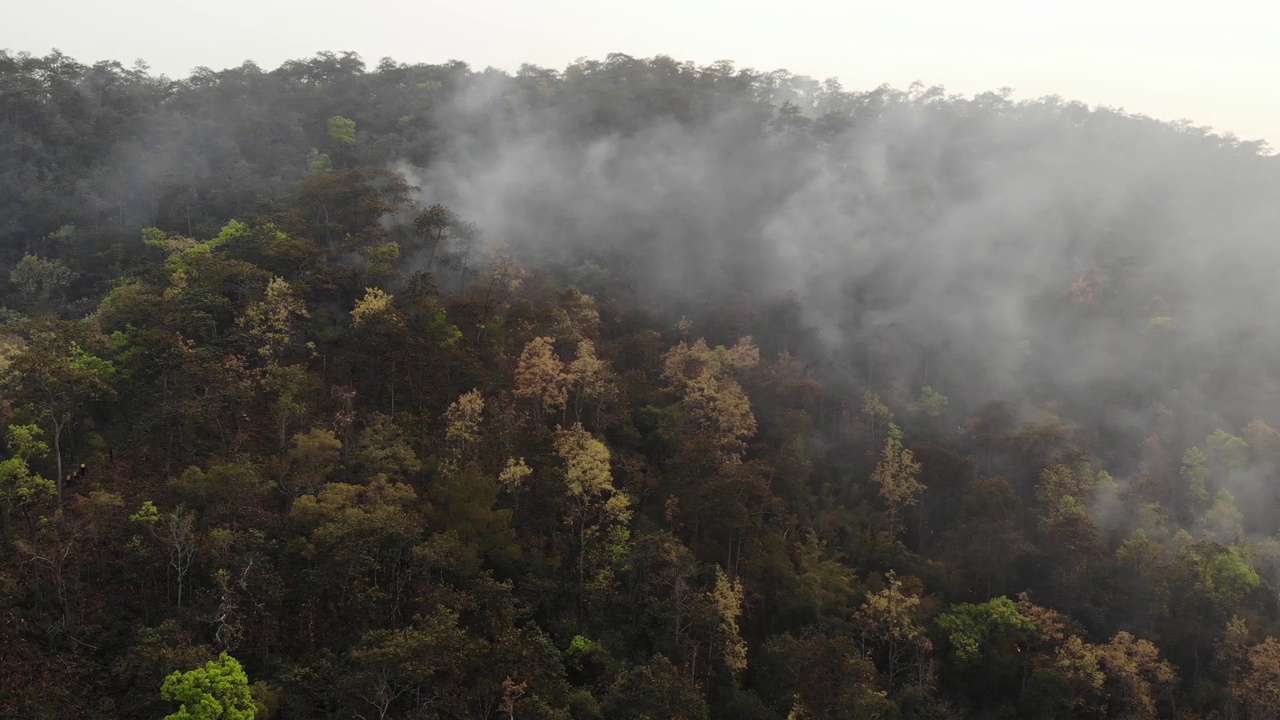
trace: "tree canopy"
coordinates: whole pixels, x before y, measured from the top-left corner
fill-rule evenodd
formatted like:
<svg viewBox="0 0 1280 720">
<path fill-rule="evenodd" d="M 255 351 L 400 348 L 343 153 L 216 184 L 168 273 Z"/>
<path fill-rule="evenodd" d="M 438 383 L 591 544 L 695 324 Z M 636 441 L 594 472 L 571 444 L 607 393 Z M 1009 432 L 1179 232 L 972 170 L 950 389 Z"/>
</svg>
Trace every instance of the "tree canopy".
<svg viewBox="0 0 1280 720">
<path fill-rule="evenodd" d="M 510 73 L 323 53 L 269 70 L 250 64 L 173 79 L 122 65 L 0 51 L 0 649 L 0 716 L 31 718 L 487 718 L 567 720 L 1030 717 L 1269 718 L 1279 713 L 1280 643 L 1280 284 L 1280 162 L 1258 143 L 1053 97 L 1015 103 L 1004 91 L 964 97 L 930 87 L 853 89 L 788 73 L 620 55 Z"/>
</svg>

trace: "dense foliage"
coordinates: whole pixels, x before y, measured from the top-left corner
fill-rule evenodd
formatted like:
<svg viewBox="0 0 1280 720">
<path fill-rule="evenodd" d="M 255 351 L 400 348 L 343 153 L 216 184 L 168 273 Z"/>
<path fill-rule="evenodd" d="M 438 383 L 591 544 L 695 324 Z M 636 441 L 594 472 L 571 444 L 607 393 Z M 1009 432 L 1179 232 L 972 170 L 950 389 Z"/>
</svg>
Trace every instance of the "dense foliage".
<svg viewBox="0 0 1280 720">
<path fill-rule="evenodd" d="M 357 56 L 325 54 L 266 72 L 251 64 L 176 81 L 117 64 L 0 53 L 0 631 L 0 715 L 27 718 L 739 718 L 1280 718 L 1280 337 L 1274 269 L 1280 266 L 1280 162 L 1253 143 L 1054 99 L 1016 104 L 1001 93 L 963 99 L 925 88 L 857 92 L 787 74 L 615 56 L 555 71 L 529 66 L 515 74 L 383 61 L 371 72 Z"/>
</svg>

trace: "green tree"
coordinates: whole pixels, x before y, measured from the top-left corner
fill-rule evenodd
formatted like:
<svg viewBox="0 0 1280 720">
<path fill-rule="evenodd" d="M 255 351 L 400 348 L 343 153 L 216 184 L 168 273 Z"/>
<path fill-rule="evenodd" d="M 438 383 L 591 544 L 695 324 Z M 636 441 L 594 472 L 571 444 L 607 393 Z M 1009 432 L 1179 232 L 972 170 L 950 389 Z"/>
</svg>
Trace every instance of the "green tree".
<svg viewBox="0 0 1280 720">
<path fill-rule="evenodd" d="M 405 432 L 392 417 L 382 413 L 375 413 L 358 435 L 350 457 L 350 462 L 358 481 L 368 483 L 380 478 L 398 482 L 411 478 L 422 469 L 422 463 L 410 444 Z"/>
<path fill-rule="evenodd" d="M 870 440 L 873 445 L 877 443 L 876 436 L 877 426 L 881 423 L 887 425 L 892 422 L 893 414 L 889 407 L 882 401 L 878 394 L 869 390 L 864 392 L 861 409 L 864 414 L 869 418 Z"/>
<path fill-rule="evenodd" d="M 307 170 L 309 175 L 317 175 L 332 172 L 334 168 L 329 154 L 319 152 L 317 149 L 313 148 L 309 152 L 307 158 Z"/>
<path fill-rule="evenodd" d="M 426 690 L 429 694 L 432 685 L 439 684 L 454 691 L 464 681 L 469 659 L 475 647 L 459 624 L 458 614 L 440 607 L 428 616 L 416 620 L 412 626 L 391 630 L 377 630 L 366 634 L 351 652 L 354 672 L 345 679 L 355 699 L 372 709 L 377 718 L 392 717 L 394 708 L 403 706 L 420 713 L 432 696 L 419 691 Z"/>
<path fill-rule="evenodd" d="M 952 545 L 952 554 L 959 560 L 959 564 L 983 582 L 986 595 L 990 597 L 994 588 L 1000 590 L 1008 579 L 1018 559 L 1034 549 L 1025 538 L 1022 528 L 1025 510 L 1013 487 L 1002 477 L 983 477 L 972 482 L 966 489 L 961 504 L 961 520 L 954 532 L 955 541 Z"/>
<path fill-rule="evenodd" d="M 198 512 L 207 521 L 230 521 L 232 525 L 258 509 L 260 502 L 271 488 L 263 478 L 257 466 L 247 463 L 216 463 L 206 471 L 194 466 L 189 468 L 169 482 L 169 487 L 178 501 Z"/>
<path fill-rule="evenodd" d="M 1200 524 L 1206 537 L 1220 543 L 1229 544 L 1239 541 L 1243 537 L 1242 515 L 1237 506 L 1234 495 L 1225 489 L 1219 489 L 1213 504 L 1200 520 Z"/>
<path fill-rule="evenodd" d="M 762 650 L 760 681 L 778 714 L 789 713 L 786 717 L 816 720 L 842 720 L 890 718 L 898 716 L 898 710 L 886 691 L 877 687 L 877 669 L 853 637 L 808 632 L 798 637 L 789 634 L 773 635 Z"/>
<path fill-rule="evenodd" d="M 167 716 L 165 720 L 254 720 L 257 710 L 249 686 L 248 678 L 239 662 L 223 651 L 217 659 L 209 661 L 203 667 L 184 672 L 176 670 L 166 678 L 161 688 L 161 694 L 166 699 L 182 703 L 179 710 Z"/>
<path fill-rule="evenodd" d="M 81 417 L 88 402 L 115 394 L 112 383 L 116 370 L 114 364 L 87 351 L 83 345 L 100 339 L 80 325 L 51 318 L 40 318 L 18 324 L 15 328 L 23 341 L 0 374 L 0 391 L 16 402 L 30 409 L 34 417 L 48 425 L 54 453 L 58 504 L 62 507 L 64 478 L 64 446 L 68 432 Z"/>
<path fill-rule="evenodd" d="M 1180 473 L 1187 484 L 1187 496 L 1189 504 L 1195 514 L 1201 514 L 1208 506 L 1211 496 L 1208 486 L 1210 475 L 1206 454 L 1198 448 L 1192 447 L 1184 452 Z"/>
<path fill-rule="evenodd" d="M 603 705 L 603 715 L 606 720 L 706 720 L 709 715 L 708 706 L 698 689 L 664 655 L 656 655 L 647 663 L 621 673 L 609 689 Z"/>
<path fill-rule="evenodd" d="M 912 406 L 913 411 L 932 419 L 940 418 L 947 408 L 949 398 L 927 385 L 921 388 L 919 399 Z"/>
<path fill-rule="evenodd" d="M 33 254 L 26 254 L 9 274 L 9 280 L 15 289 L 16 306 L 23 311 L 33 314 L 58 313 L 65 307 L 67 291 L 78 278 L 78 274 L 70 270 L 62 261 L 55 259 L 45 259 Z"/>
<path fill-rule="evenodd" d="M 1218 428 L 1205 439 L 1205 454 L 1209 467 L 1220 482 L 1225 482 L 1232 473 L 1238 472 L 1244 468 L 1248 460 L 1248 446 L 1243 438 L 1233 435 Z"/>
<path fill-rule="evenodd" d="M 401 257 L 401 246 L 395 242 L 387 242 L 363 248 L 362 254 L 365 260 L 365 275 L 369 282 L 384 285 L 389 285 L 400 278 L 400 274 L 396 267 Z"/>
<path fill-rule="evenodd" d="M 1001 597 L 979 604 L 962 603 L 955 605 L 937 618 L 936 623 L 945 634 L 958 660 L 966 663 L 978 661 L 997 636 L 1032 631 L 1036 628 L 1030 619 L 1021 613 L 1017 605 L 1010 599 Z"/>
<path fill-rule="evenodd" d="M 10 425 L 7 430 L 7 443 L 12 456 L 8 459 L 0 462 L 0 501 L 4 506 L 5 512 L 3 528 L 7 536 L 9 515 L 14 512 L 28 513 L 31 507 L 43 497 L 52 496 L 56 491 L 56 484 L 31 470 L 30 462 L 47 454 L 49 449 L 47 444 L 40 440 L 41 431 L 36 425 Z"/>
<path fill-rule="evenodd" d="M 356 137 L 356 125 L 355 121 L 341 116 L 332 116 L 327 122 L 327 130 L 329 139 L 336 144 L 340 146 L 354 144 Z"/>
</svg>

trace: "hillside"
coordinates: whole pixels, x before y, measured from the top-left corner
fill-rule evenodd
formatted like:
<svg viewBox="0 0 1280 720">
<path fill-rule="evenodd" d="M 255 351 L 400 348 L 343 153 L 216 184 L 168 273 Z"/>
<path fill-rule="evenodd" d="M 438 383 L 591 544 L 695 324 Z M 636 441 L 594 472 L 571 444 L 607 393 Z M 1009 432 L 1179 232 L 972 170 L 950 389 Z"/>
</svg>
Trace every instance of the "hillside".
<svg viewBox="0 0 1280 720">
<path fill-rule="evenodd" d="M 527 65 L 516 74 L 325 53 L 268 71 L 250 64 L 175 80 L 117 64 L 0 52 L 0 429 L 0 717 L 155 718 L 201 703 L 210 718 L 796 719 L 845 718 L 1280 718 L 1280 421 L 1280 160 L 1257 144 L 1053 97 L 1014 103 L 1006 92 L 960 97 L 936 88 L 854 90 L 789 74 L 613 55 L 554 70 Z"/>
</svg>

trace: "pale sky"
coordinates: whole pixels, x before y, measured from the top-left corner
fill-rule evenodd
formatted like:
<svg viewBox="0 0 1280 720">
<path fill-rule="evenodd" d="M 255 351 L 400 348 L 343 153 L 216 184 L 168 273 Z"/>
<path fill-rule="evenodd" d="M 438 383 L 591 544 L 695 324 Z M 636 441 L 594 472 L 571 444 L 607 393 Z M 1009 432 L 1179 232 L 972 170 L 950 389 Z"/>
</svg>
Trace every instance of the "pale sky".
<svg viewBox="0 0 1280 720">
<path fill-rule="evenodd" d="M 600 58 L 613 51 L 645 58 L 659 53 L 704 64 L 723 59 L 760 70 L 781 68 L 818 78 L 839 77 L 847 89 L 864 89 L 887 83 L 904 89 L 915 80 L 965 94 L 1012 87 L 1018 99 L 1053 94 L 1095 105 L 1108 105 L 1166 120 L 1182 119 L 1280 146 L 1280 4 L 1266 0 L 1221 0 L 1209 2 L 1129 0 L 1015 1 L 1009 0 L 947 0 L 808 2 L 745 0 L 726 2 L 540 0 L 367 1 L 299 0 L 48 0 L 9 3 L 0 32 L 0 48 L 43 54 L 55 47 L 81 61 L 145 59 L 154 70 L 177 78 L 202 65 L 220 69 L 251 59 L 266 68 L 322 50 L 355 50 L 372 66 L 385 55 L 406 63 L 463 60 L 479 69 L 489 65 L 514 71 L 523 61 L 561 69 L 578 57 Z"/>
</svg>

